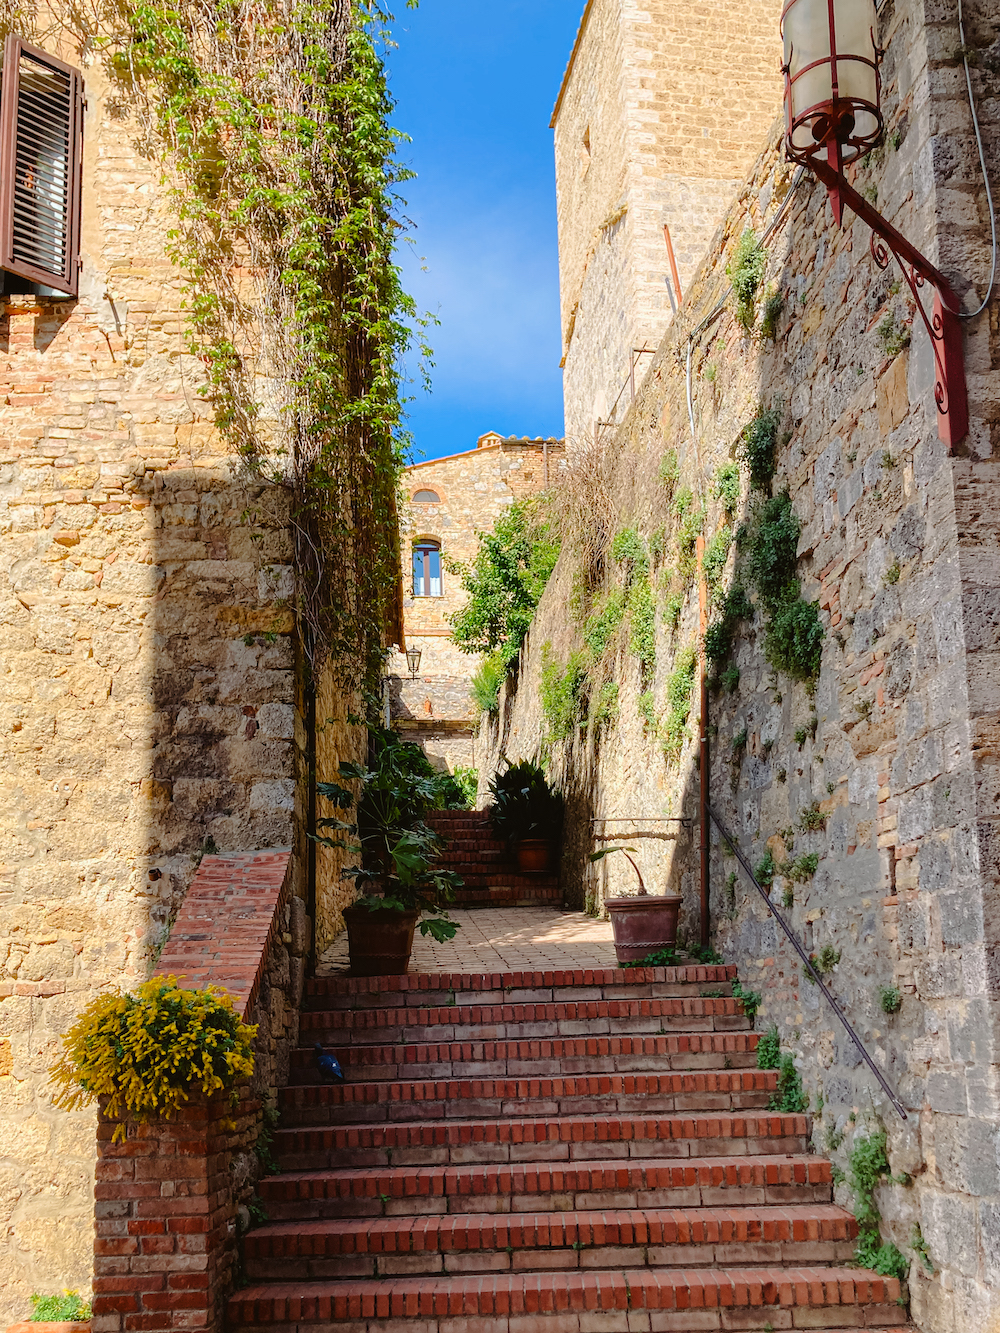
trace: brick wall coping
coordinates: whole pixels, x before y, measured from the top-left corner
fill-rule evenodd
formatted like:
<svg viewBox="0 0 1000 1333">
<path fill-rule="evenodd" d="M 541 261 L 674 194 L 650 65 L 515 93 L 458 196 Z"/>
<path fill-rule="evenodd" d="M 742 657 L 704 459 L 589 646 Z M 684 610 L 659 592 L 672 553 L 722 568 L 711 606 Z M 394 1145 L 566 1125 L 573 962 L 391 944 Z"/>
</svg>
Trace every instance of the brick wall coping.
<svg viewBox="0 0 1000 1333">
<path fill-rule="evenodd" d="M 227 989 L 241 1018 L 252 1008 L 279 914 L 290 889 L 290 848 L 270 849 L 203 857 L 155 971 L 155 976 L 182 975 L 191 989 L 213 984 Z"/>
</svg>

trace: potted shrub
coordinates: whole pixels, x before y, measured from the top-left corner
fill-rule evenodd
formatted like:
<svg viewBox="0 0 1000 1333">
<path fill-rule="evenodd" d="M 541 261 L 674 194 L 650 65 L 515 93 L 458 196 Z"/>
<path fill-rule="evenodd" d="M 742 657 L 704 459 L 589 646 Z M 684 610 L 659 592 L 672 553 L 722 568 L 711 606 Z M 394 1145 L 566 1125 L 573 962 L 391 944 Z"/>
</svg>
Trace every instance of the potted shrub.
<svg viewBox="0 0 1000 1333">
<path fill-rule="evenodd" d="M 33 1294 L 30 1298 L 33 1310 L 28 1320 L 8 1326 L 7 1333 L 90 1333 L 91 1305 L 81 1298 L 76 1291 L 64 1290 L 63 1295 L 45 1295 Z"/>
<path fill-rule="evenodd" d="M 549 785 L 540 766 L 526 759 L 514 764 L 504 757 L 505 768 L 491 781 L 490 790 L 493 799 L 491 818 L 495 832 L 515 852 L 519 870 L 525 873 L 543 873 L 550 870 L 561 831 L 563 810 L 562 796 Z"/>
<path fill-rule="evenodd" d="M 318 843 L 356 852 L 362 861 L 341 871 L 363 892 L 344 912 L 353 975 L 399 975 L 407 971 L 416 926 L 419 920 L 421 933 L 442 941 L 452 938 L 458 927 L 448 916 L 445 905 L 463 880 L 436 864 L 442 841 L 423 821 L 428 810 L 443 803 L 444 784 L 418 747 L 381 728 L 370 729 L 368 766 L 341 763 L 338 772 L 341 779 L 360 783 L 360 795 L 338 783 L 317 783 L 317 792 L 345 812 L 358 802 L 355 822 L 332 817 L 317 820 L 317 827 L 335 830 L 341 837 L 315 836 Z"/>
<path fill-rule="evenodd" d="M 638 879 L 639 890 L 636 895 L 605 898 L 605 903 L 612 923 L 617 961 L 621 964 L 639 962 L 651 953 L 676 946 L 679 910 L 683 900 L 680 894 L 652 895 L 647 892 L 641 872 L 631 853 L 637 849 L 629 847 L 607 847 L 591 854 L 589 860 L 594 863 L 613 853 L 622 852 L 634 869 Z"/>
</svg>

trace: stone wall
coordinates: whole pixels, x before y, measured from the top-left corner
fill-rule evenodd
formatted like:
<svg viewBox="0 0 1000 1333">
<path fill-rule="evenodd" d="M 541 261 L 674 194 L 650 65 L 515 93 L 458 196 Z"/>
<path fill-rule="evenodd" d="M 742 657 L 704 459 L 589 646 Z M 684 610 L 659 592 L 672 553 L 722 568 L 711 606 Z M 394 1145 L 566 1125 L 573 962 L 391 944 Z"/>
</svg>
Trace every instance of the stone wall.
<svg viewBox="0 0 1000 1333">
<path fill-rule="evenodd" d="M 296 844 L 292 878 L 302 894 L 302 846 L 296 839 L 296 733 L 303 725 L 297 706 L 290 539 L 286 492 L 241 477 L 215 431 L 210 406 L 201 396 L 202 364 L 186 351 L 179 279 L 163 252 L 172 219 L 160 193 L 160 167 L 137 154 L 138 127 L 108 89 L 99 66 L 87 60 L 81 295 L 78 301 L 0 295 L 0 797 L 3 846 L 0 879 L 0 1320 L 25 1314 L 28 1293 L 87 1287 L 90 1279 L 95 1116 L 52 1110 L 45 1076 L 64 1030 L 97 990 L 145 980 L 203 854 Z M 56 53 L 81 63 L 69 35 Z"/>
<path fill-rule="evenodd" d="M 660 476 L 661 456 L 675 449 L 681 470 L 672 495 L 687 486 L 706 504 L 705 536 L 711 538 L 726 520 L 712 483 L 719 465 L 737 456 L 740 434 L 760 403 L 781 408 L 776 492 L 786 486 L 801 524 L 798 570 L 804 597 L 818 601 L 825 637 L 816 694 L 768 666 L 761 611 L 743 624 L 734 650 L 739 684 L 712 693 L 709 718 L 712 801 L 754 866 L 770 851 L 779 866 L 771 891 L 809 951 L 835 959 L 828 981 L 909 1114 L 899 1119 L 752 890 L 712 834 L 711 899 L 713 942 L 763 996 L 759 1024 L 774 1024 L 800 1066 L 814 1115 L 814 1143 L 843 1166 L 855 1137 L 885 1124 L 893 1170 L 913 1179 L 878 1190 L 885 1232 L 909 1257 L 914 1319 L 925 1333 L 993 1330 L 1000 1315 L 1000 1106 L 997 1101 L 997 772 L 995 750 L 999 497 L 996 491 L 998 321 L 996 304 L 965 327 L 972 427 L 951 458 L 938 437 L 932 347 L 897 270 L 881 273 L 869 254 L 869 229 L 847 215 L 843 232 L 834 231 L 823 189 L 804 180 L 769 243 L 768 276 L 786 297 L 775 342 L 744 336 L 728 308 L 701 326 L 727 288 L 724 266 L 747 219 L 761 232 L 792 184 L 775 133 L 733 205 L 621 429 L 603 454 L 572 475 L 606 541 L 568 540 L 522 656 L 519 683 L 480 739 L 515 756 L 549 751 L 551 772 L 567 791 L 569 818 L 562 882 L 599 911 L 603 891 L 629 889 L 628 868 L 613 856 L 593 867 L 585 860 L 596 831 L 625 830 L 657 888 L 678 886 L 685 895 L 682 927 L 697 936 L 697 693 L 679 762 L 665 761 L 669 681 L 682 649 L 698 645 L 698 584 L 688 582 L 676 629 L 666 623 L 666 599 L 678 586 L 680 520 Z M 989 230 L 952 10 L 919 0 L 897 0 L 880 11 L 888 143 L 856 176 L 891 221 L 948 274 L 971 311 L 990 272 Z M 628 573 L 608 552 L 612 536 L 629 526 L 645 539 L 657 601 L 655 671 L 643 682 L 628 619 L 597 661 L 583 647 L 587 615 Z M 969 40 L 982 50 L 973 74 L 992 179 L 998 180 L 1000 129 L 994 117 L 1000 5 L 968 5 Z M 539 690 L 543 662 L 566 664 L 573 649 L 585 653 L 584 722 L 568 742 L 548 740 Z M 781 864 L 813 852 L 819 860 L 814 876 L 782 876 Z M 691 821 L 676 825 L 591 823 L 619 814 Z M 889 317 L 912 341 L 897 353 L 878 333 Z M 694 432 L 688 421 L 684 367 L 691 332 Z M 618 706 L 598 722 L 601 684 L 618 685 Z M 934 1272 L 916 1257 L 914 1226 L 920 1226 Z M 899 1012 L 884 1012 L 880 989 L 901 992 Z M 736 524 L 748 515 L 746 471 Z"/>
<path fill-rule="evenodd" d="M 669 225 L 683 289 L 689 283 L 714 231 L 758 149 L 760 140 L 780 105 L 778 0 L 714 4 L 593 0 L 587 8 L 554 114 L 566 429 L 571 449 L 592 442 L 598 421 L 620 422 L 631 400 L 618 394 L 628 382 L 632 349 L 657 346 L 672 317 L 666 282 L 670 273 L 662 226 Z"/>
</svg>

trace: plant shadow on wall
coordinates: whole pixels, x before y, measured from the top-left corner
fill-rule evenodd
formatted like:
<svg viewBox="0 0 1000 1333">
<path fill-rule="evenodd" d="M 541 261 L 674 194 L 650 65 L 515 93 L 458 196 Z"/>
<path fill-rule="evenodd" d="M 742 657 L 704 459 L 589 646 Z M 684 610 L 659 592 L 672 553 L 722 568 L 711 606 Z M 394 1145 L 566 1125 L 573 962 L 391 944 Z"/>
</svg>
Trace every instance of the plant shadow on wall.
<svg viewBox="0 0 1000 1333">
<path fill-rule="evenodd" d="M 835 882 L 828 858 L 837 845 L 830 823 L 847 793 L 825 763 L 836 723 L 843 641 L 821 609 L 811 541 L 812 471 L 801 467 L 808 428 L 796 365 L 819 324 L 805 317 L 822 284 L 795 266 L 814 251 L 815 200 L 804 190 L 786 216 L 772 255 L 742 223 L 726 232 L 733 300 L 720 268 L 704 268 L 689 297 L 697 309 L 680 313 L 618 432 L 574 451 L 553 522 L 561 553 L 533 624 L 517 687 L 485 729 L 496 753 L 543 755 L 567 802 L 562 879 L 573 905 L 600 913 L 608 890 L 629 892 L 625 870 L 589 870 L 588 857 L 602 842 L 646 849 L 639 861 L 655 892 L 677 888 L 683 896 L 679 939 L 690 942 L 698 932 L 697 854 L 688 831 L 698 819 L 697 658 L 703 645 L 708 666 L 712 801 L 777 906 L 783 906 L 832 988 L 897 1083 L 903 1056 L 885 1033 L 885 1013 L 858 1006 L 839 960 L 839 907 L 851 890 Z M 764 1000 L 745 978 L 743 995 L 776 1008 L 782 1025 L 776 1058 L 782 1109 L 804 1109 L 803 1078 L 854 1090 L 855 1050 L 826 1013 L 806 1031 L 786 1021 L 777 985 Z M 838 368 L 828 409 L 834 421 L 853 407 L 871 412 L 872 381 L 905 346 L 886 348 L 876 331 L 896 293 L 878 275 L 825 352 Z M 713 834 L 710 873 L 711 922 L 716 948 L 744 960 L 779 958 L 790 975 L 775 924 Z M 846 429 L 837 468 L 853 478 L 873 523 L 881 516 L 901 472 L 883 458 L 878 481 L 866 494 L 883 448 L 861 464 Z M 792 172 L 772 162 L 772 190 L 743 196 L 750 211 L 765 197 L 774 209 L 788 193 Z M 794 969 L 789 986 L 811 1016 L 822 1001 Z M 896 1263 L 870 1235 L 862 1256 L 865 1262 Z M 664 833 L 641 818 L 690 821 Z M 699 590 L 699 549 L 707 622 L 702 632 Z M 890 567 L 887 587 L 906 574 Z"/>
</svg>

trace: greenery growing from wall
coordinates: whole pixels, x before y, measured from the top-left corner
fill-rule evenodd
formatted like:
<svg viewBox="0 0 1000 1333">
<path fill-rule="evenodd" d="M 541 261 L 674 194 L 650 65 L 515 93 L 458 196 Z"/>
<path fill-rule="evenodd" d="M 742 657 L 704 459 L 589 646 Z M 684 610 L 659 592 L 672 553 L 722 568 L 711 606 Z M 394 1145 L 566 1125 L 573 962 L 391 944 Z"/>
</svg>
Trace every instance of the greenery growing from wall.
<svg viewBox="0 0 1000 1333">
<path fill-rule="evenodd" d="M 736 320 L 748 335 L 753 332 L 756 317 L 755 306 L 757 293 L 764 276 L 767 260 L 766 252 L 752 229 L 747 227 L 741 236 L 726 272 L 730 279 L 737 304 Z"/>
<path fill-rule="evenodd" d="M 768 492 L 776 467 L 777 432 L 781 417 L 781 408 L 775 405 L 768 409 L 760 402 L 754 416 L 744 427 L 740 437 L 739 450 L 748 467 L 751 487 Z"/>
<path fill-rule="evenodd" d="M 601 659 L 608 645 L 624 619 L 626 606 L 625 592 L 619 588 L 614 588 L 599 601 L 585 622 L 583 638 L 585 646 L 592 660 L 596 662 Z"/>
<path fill-rule="evenodd" d="M 777 336 L 779 320 L 785 305 L 785 296 L 773 283 L 768 289 L 766 294 L 761 318 L 760 335 L 762 340 L 775 341 Z"/>
<path fill-rule="evenodd" d="M 665 757 L 672 763 L 679 759 L 687 734 L 687 722 L 689 717 L 697 667 L 697 651 L 693 644 L 678 651 L 673 671 L 667 681 L 667 702 L 668 710 L 659 727 L 659 738 Z"/>
<path fill-rule="evenodd" d="M 710 601 L 718 601 L 720 596 L 722 581 L 734 534 L 729 526 L 723 525 L 706 544 L 702 560 L 702 570 L 708 589 Z"/>
<path fill-rule="evenodd" d="M 579 651 L 571 653 L 564 666 L 553 656 L 550 642 L 543 645 L 540 689 L 542 709 L 546 729 L 544 743 L 547 747 L 570 738 L 586 717 L 586 698 L 584 693 L 587 677 L 583 654 Z"/>
<path fill-rule="evenodd" d="M 628 604 L 630 627 L 629 648 L 639 661 L 641 681 L 644 685 L 653 677 L 656 661 L 655 604 L 648 577 L 637 578 L 629 591 Z"/>
<path fill-rule="evenodd" d="M 734 461 L 727 461 L 718 468 L 714 479 L 713 496 L 720 501 L 725 512 L 730 516 L 734 514 L 739 503 L 741 491 L 740 476 L 738 464 Z"/>
<path fill-rule="evenodd" d="M 192 0 L 98 0 L 74 9 L 80 40 L 102 56 L 119 102 L 136 116 L 140 151 L 162 164 L 176 220 L 168 252 L 180 270 L 189 351 L 201 360 L 217 427 L 247 474 L 289 487 L 295 544 L 298 618 L 313 667 L 333 653 L 345 683 L 374 685 L 380 673 L 385 638 L 398 617 L 399 547 L 395 491 L 407 444 L 399 366 L 419 321 L 393 261 L 401 220 L 397 187 L 412 174 L 397 161 L 400 134 L 389 124 L 393 108 L 381 56 L 389 16 L 375 0 L 300 0 L 290 9 L 280 0 L 235 0 L 207 7 Z"/>
<path fill-rule="evenodd" d="M 893 1180 L 887 1154 L 887 1136 L 884 1127 L 867 1136 L 856 1138 L 849 1155 L 848 1179 L 854 1196 L 854 1213 L 860 1229 L 854 1258 L 858 1264 L 884 1275 L 905 1279 L 909 1266 L 905 1258 L 893 1243 L 883 1243 L 880 1232 L 881 1215 L 875 1197 L 875 1191 L 884 1180 Z"/>
</svg>

